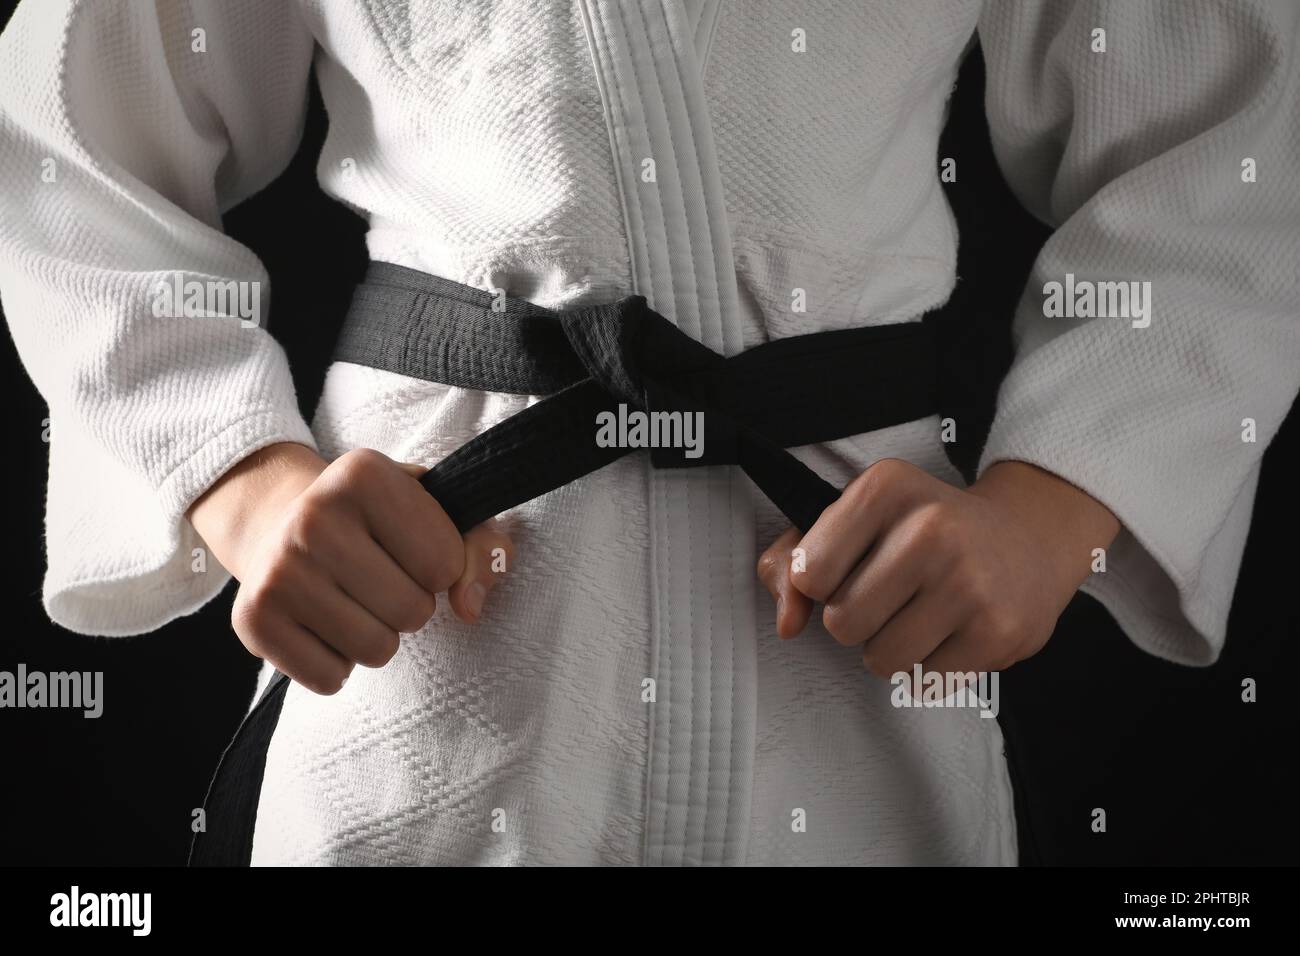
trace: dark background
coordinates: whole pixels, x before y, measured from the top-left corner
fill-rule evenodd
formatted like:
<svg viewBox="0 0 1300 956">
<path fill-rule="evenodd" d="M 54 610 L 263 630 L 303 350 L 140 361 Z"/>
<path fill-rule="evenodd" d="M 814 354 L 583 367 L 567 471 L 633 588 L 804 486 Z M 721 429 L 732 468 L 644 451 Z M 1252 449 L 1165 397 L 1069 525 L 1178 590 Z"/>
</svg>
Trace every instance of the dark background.
<svg viewBox="0 0 1300 956">
<path fill-rule="evenodd" d="M 1292 594 L 1293 545 L 1300 511 L 1290 490 L 1297 463 L 1297 417 L 1294 411 L 1267 455 L 1225 652 L 1214 667 L 1190 670 L 1138 652 L 1095 600 L 1076 597 L 1045 652 L 1003 674 L 1001 721 L 1014 757 L 1023 861 L 1056 864 L 1238 864 L 1294 862 L 1300 842 L 1292 782 L 1299 724 L 1288 678 L 1300 664 L 1300 618 Z M 43 571 L 42 513 L 47 450 L 40 437 L 46 409 L 8 341 L 0 351 L 8 425 L 9 520 L 5 535 L 0 669 L 104 671 L 106 708 L 96 721 L 62 710 L 0 710 L 0 863 L 26 865 L 182 864 L 188 847 L 192 809 L 201 805 L 210 773 L 251 698 L 257 666 L 228 628 L 232 586 L 200 612 L 140 638 L 86 638 L 50 624 L 38 599 Z M 953 329 L 950 408 L 968 439 L 953 455 L 967 471 L 976 459 L 998 382 L 1011 358 L 1009 322 L 1034 253 L 1048 233 L 1011 198 L 993 161 L 982 110 L 982 64 L 976 51 L 963 68 L 940 155 L 957 158 L 958 183 L 945 185 L 962 229 L 959 295 L 968 303 L 962 327 Z M 364 263 L 363 223 L 317 190 L 313 168 L 324 134 L 324 112 L 315 96 L 301 151 L 280 181 L 226 216 L 226 230 L 256 251 L 271 273 L 274 298 L 269 328 L 289 351 L 305 415 L 315 406 L 333 336 Z M 1246 676 L 1259 682 L 1259 703 L 1242 703 L 1240 684 Z M 1107 809 L 1108 833 L 1090 831 L 1093 807 Z"/>
</svg>

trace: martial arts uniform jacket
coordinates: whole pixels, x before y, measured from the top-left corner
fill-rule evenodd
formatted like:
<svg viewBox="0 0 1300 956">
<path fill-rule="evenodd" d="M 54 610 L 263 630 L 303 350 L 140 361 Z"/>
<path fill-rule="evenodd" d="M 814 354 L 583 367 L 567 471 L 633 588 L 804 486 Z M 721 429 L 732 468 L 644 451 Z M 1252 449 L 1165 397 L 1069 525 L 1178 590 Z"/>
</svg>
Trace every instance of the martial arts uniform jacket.
<svg viewBox="0 0 1300 956">
<path fill-rule="evenodd" d="M 331 123 L 317 171 L 324 190 L 368 218 L 370 257 L 565 310 L 638 292 L 681 329 L 723 355 L 803 332 L 912 321 L 952 293 L 958 237 L 940 186 L 937 141 L 960 59 L 977 34 L 985 52 L 993 142 L 1010 184 L 1032 213 L 1058 228 L 1037 260 L 1016 319 L 1018 350 L 980 466 L 1018 458 L 1062 475 L 1107 505 L 1124 524 L 1101 572 L 1085 584 L 1140 647 L 1174 661 L 1204 666 L 1219 654 L 1264 448 L 1286 414 L 1300 375 L 1297 323 L 1300 193 L 1289 178 L 1300 141 L 1296 3 L 1109 2 L 582 0 L 493 2 L 28 0 L 0 39 L 0 288 L 18 350 L 51 409 L 46 610 L 63 627 L 100 636 L 144 633 L 207 603 L 229 579 L 218 566 L 195 574 L 186 508 L 235 462 L 271 442 L 303 442 L 330 458 L 358 446 L 429 465 L 532 401 L 335 363 L 310 429 L 299 415 L 286 358 L 263 324 L 154 316 L 155 287 L 165 277 L 266 282 L 260 262 L 219 230 L 221 213 L 274 180 L 296 151 L 314 63 Z M 971 709 L 906 709 L 815 621 L 797 641 L 776 638 L 772 602 L 755 577 L 755 556 L 788 524 L 736 468 L 655 470 L 641 453 L 503 515 L 519 553 L 476 628 L 442 611 L 381 670 L 358 669 L 337 697 L 291 688 L 269 754 L 253 852 L 254 863 L 1012 863 L 1017 855 L 1012 803 L 998 723 Z M 935 417 L 795 452 L 839 487 L 880 457 L 901 457 L 955 483 Z M 1077 279 L 1151 282 L 1151 318 L 1044 316 L 1043 285 Z M 275 301 L 275 323 L 312 322 L 289 301 Z"/>
</svg>

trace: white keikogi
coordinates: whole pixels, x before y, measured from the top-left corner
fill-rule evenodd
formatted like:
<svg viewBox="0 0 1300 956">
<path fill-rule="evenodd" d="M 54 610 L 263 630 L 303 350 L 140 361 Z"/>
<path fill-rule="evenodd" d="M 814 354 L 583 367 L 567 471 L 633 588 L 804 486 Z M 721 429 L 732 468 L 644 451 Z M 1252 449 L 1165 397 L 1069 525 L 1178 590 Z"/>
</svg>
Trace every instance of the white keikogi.
<svg viewBox="0 0 1300 956">
<path fill-rule="evenodd" d="M 192 573 L 186 508 L 232 464 L 269 442 L 302 441 L 332 457 L 359 445 L 429 464 L 534 399 L 473 392 L 350 365 L 333 366 L 311 431 L 299 417 L 285 357 L 263 326 L 153 315 L 154 288 L 172 277 L 264 282 L 256 257 L 220 232 L 220 213 L 272 181 L 297 147 L 314 59 L 331 121 L 318 172 L 324 189 L 368 216 L 370 256 L 563 309 L 639 292 L 681 328 L 723 354 L 799 332 L 914 320 L 952 291 L 957 235 L 939 185 L 936 144 L 959 61 L 977 27 L 988 65 L 990 123 L 1007 177 L 1032 212 L 1060 227 L 1041 254 L 1018 316 L 1019 351 L 981 464 L 1021 458 L 1063 475 L 1112 508 L 1126 528 L 1088 587 L 1141 647 L 1175 661 L 1206 665 L 1219 653 L 1264 447 L 1286 414 L 1299 378 L 1300 191 L 1295 188 L 1300 72 L 1296 3 L 907 2 L 354 2 L 28 0 L 0 39 L 0 285 L 16 344 L 52 411 L 46 609 L 60 625 L 95 635 L 144 633 L 209 601 L 227 576 Z M 383 670 L 359 670 L 335 698 L 291 688 L 269 756 L 253 854 L 255 863 L 1010 863 L 1017 849 L 999 726 L 971 709 L 904 709 L 816 624 L 798 641 L 778 641 L 754 558 L 786 524 L 736 469 L 655 471 L 637 454 L 506 515 L 520 554 L 478 628 L 464 628 L 443 612 Z M 884 455 L 905 458 L 955 483 L 934 418 L 797 452 L 838 486 Z M 1151 281 L 1151 321 L 1044 317 L 1042 285 L 1076 279 Z M 276 322 L 310 321 L 279 300 Z M 1240 440 L 1244 418 L 1256 422 L 1258 442 Z"/>
</svg>

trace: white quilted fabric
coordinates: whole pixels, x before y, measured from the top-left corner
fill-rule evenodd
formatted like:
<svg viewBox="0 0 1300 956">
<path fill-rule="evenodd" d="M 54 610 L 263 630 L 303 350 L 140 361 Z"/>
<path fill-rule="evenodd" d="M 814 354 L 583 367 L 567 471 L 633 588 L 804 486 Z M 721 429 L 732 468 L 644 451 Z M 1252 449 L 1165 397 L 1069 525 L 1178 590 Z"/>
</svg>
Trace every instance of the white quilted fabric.
<svg viewBox="0 0 1300 956">
<path fill-rule="evenodd" d="M 340 694 L 324 699 L 291 684 L 270 750 L 254 845 L 254 865 L 548 864 L 635 863 L 642 859 L 649 708 L 639 698 L 649 647 L 647 491 L 643 463 L 627 459 L 514 511 L 506 519 L 521 556 L 476 627 L 464 626 L 443 607 L 423 632 L 406 637 L 397 657 L 382 670 L 357 669 Z M 816 622 L 801 640 L 781 641 L 775 633 L 769 596 L 755 592 L 758 714 L 747 860 L 748 864 L 1006 864 L 1016 860 L 1011 801 L 996 723 L 970 710 L 900 710 L 889 705 L 889 685 L 863 672 L 856 654 L 837 645 Z M 353 447 L 376 447 L 401 460 L 434 461 L 533 400 L 423 383 L 357 366 L 338 364 L 331 370 L 314 426 L 322 452 L 331 456 Z M 872 456 L 905 455 L 935 473 L 957 481 L 939 445 L 919 449 L 911 425 L 800 454 L 825 478 L 844 483 Z M 783 515 L 761 501 L 755 539 L 767 543 L 785 528 Z M 807 811 L 808 833 L 791 831 L 793 808 Z M 494 810 L 504 822 L 504 832 L 491 830 Z"/>
<path fill-rule="evenodd" d="M 824 328 L 911 320 L 951 292 L 957 236 L 937 181 L 936 142 L 959 57 L 977 26 L 986 52 L 993 137 L 1008 177 L 1033 212 L 1061 227 L 1039 261 L 1017 321 L 1020 348 L 981 467 L 1008 457 L 1034 461 L 1076 482 L 1117 512 L 1126 529 L 1090 588 L 1140 646 L 1174 660 L 1206 664 L 1219 654 L 1263 450 L 1295 396 L 1300 367 L 1295 311 L 1299 246 L 1297 5 L 1284 2 L 1162 4 L 815 0 L 800 5 L 671 0 L 527 2 L 25 0 L 0 40 L 0 291 L 19 353 L 52 409 L 46 609 L 60 625 L 91 634 L 143 633 L 202 605 L 225 584 L 225 572 L 191 573 L 187 506 L 236 460 L 276 440 L 315 443 L 328 456 L 362 445 L 428 463 L 529 400 L 434 386 L 341 364 L 332 369 L 312 431 L 300 420 L 284 355 L 262 328 L 151 317 L 148 291 L 163 272 L 262 281 L 261 264 L 219 232 L 220 212 L 273 180 L 295 150 L 314 56 L 332 125 L 318 168 L 322 187 L 369 218 L 371 256 L 560 307 L 613 298 L 634 287 L 633 261 L 662 249 L 629 227 L 627 145 L 650 138 L 662 169 L 720 175 L 726 210 L 706 225 L 729 235 L 743 344 Z M 337 698 L 317 698 L 292 687 L 270 754 L 254 852 L 256 863 L 632 863 L 650 860 L 646 795 L 657 759 L 694 768 L 695 756 L 666 752 L 638 691 L 655 653 L 657 601 L 689 601 L 650 584 L 654 531 L 645 461 L 630 459 L 506 515 L 521 543 L 518 565 L 472 632 L 441 614 L 382 671 L 359 671 Z M 774 638 L 768 597 L 751 587 L 757 660 L 733 679 L 753 699 L 751 773 L 741 781 L 749 826 L 721 850 L 712 816 L 677 857 L 753 863 L 1013 863 L 1016 841 L 997 725 L 968 711 L 898 711 L 850 653 L 815 631 L 792 643 Z M 1037 288 L 1062 274 L 1152 281 L 1153 325 L 1044 319 Z M 931 420 L 798 452 L 839 484 L 884 455 L 903 457 L 955 482 Z M 698 59 L 653 45 L 626 55 L 623 74 L 601 65 L 593 22 L 653 36 L 656 23 L 687 34 Z M 702 88 L 712 138 L 674 117 L 650 130 L 630 106 L 688 102 Z M 782 529 L 779 515 L 755 496 L 753 540 L 714 542 L 718 558 L 764 545 Z M 675 268 L 650 276 L 683 302 L 698 293 Z M 698 808 L 700 779 L 689 774 L 671 799 Z M 678 203 L 689 214 L 704 193 L 683 178 Z M 702 264 L 719 243 L 702 246 L 673 252 Z M 809 312 L 790 312 L 792 289 L 806 289 Z M 1108 52 L 1090 51 L 1091 30 L 1107 29 Z M 1245 156 L 1258 161 L 1258 182 L 1240 181 Z M 1239 440 L 1244 417 L 1258 422 L 1257 443 Z M 279 302 L 277 322 L 310 321 Z M 807 811 L 808 832 L 791 830 L 793 809 Z M 792 30 L 806 30 L 808 52 L 791 50 Z M 193 29 L 205 30 L 206 53 L 193 52 Z"/>
</svg>

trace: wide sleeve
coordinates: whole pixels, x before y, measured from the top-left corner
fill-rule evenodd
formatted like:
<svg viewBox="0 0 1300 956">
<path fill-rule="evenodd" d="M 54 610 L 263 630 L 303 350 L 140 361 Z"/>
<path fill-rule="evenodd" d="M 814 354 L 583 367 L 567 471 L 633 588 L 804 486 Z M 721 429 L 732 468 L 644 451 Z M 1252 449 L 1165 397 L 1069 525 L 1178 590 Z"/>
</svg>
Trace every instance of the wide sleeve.
<svg viewBox="0 0 1300 956">
<path fill-rule="evenodd" d="M 986 105 L 996 154 L 1012 187 L 1029 210 L 1057 229 L 1038 257 L 1015 319 L 1016 358 L 999 394 L 997 412 L 978 472 L 1001 460 L 1022 460 L 1061 475 L 1109 507 L 1122 522 L 1123 532 L 1083 588 L 1101 601 L 1136 645 L 1168 660 L 1205 666 L 1219 657 L 1264 453 L 1300 389 L 1300 9 L 1292 0 L 1055 3 L 994 0 L 983 11 L 979 29 L 988 75 Z"/>
<path fill-rule="evenodd" d="M 221 233 L 221 212 L 266 185 L 288 164 L 301 138 L 313 44 L 294 3 L 247 0 L 24 0 L 0 39 L 0 298 L 18 353 L 49 408 L 49 482 L 46 506 L 45 609 L 55 622 L 77 632 L 107 635 L 144 633 L 203 605 L 229 580 L 183 515 L 228 467 L 259 448 L 281 440 L 313 444 L 299 411 L 285 356 L 262 325 L 270 298 L 264 268 L 249 250 Z"/>
</svg>

